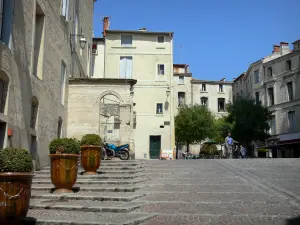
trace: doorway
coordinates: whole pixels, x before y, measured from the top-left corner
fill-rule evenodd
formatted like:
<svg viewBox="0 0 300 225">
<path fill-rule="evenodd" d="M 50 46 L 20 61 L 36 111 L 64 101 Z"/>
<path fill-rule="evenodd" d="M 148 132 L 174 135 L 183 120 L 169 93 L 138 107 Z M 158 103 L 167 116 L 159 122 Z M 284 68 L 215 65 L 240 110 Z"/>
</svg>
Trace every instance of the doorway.
<svg viewBox="0 0 300 225">
<path fill-rule="evenodd" d="M 161 136 L 159 135 L 157 136 L 150 136 L 150 145 L 149 147 L 150 159 L 158 159 L 160 158 L 161 142 Z"/>
<path fill-rule="evenodd" d="M 6 123 L 1 121 L 0 124 L 0 149 L 3 149 L 4 147 L 5 138 L 6 134 Z"/>
</svg>

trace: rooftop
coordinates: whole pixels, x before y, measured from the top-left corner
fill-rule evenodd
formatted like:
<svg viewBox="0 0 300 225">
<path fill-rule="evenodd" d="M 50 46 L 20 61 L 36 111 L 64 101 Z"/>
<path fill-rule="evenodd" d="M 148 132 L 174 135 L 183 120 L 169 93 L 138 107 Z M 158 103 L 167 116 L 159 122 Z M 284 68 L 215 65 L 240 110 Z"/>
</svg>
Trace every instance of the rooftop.
<svg viewBox="0 0 300 225">
<path fill-rule="evenodd" d="M 193 78 L 191 82 L 194 83 L 201 83 L 216 84 L 233 84 L 233 82 L 229 81 L 217 81 L 205 80 L 201 80 L 195 79 Z"/>
<path fill-rule="evenodd" d="M 172 35 L 175 33 L 173 32 L 158 32 L 143 30 L 106 30 L 106 33 L 124 33 L 137 34 L 141 34 L 158 35 Z"/>
</svg>

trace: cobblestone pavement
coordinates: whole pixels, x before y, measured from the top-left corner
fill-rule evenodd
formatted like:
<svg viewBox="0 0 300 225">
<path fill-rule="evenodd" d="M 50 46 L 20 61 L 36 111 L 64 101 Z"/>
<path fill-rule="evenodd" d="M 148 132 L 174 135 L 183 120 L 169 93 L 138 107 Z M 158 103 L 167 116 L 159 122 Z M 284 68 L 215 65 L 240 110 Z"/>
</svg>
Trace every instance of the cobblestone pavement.
<svg viewBox="0 0 300 225">
<path fill-rule="evenodd" d="M 256 159 L 236 160 L 189 160 L 167 161 L 152 161 L 147 163 L 146 177 L 152 180 L 146 181 L 147 187 L 139 190 L 138 193 L 147 194 L 146 196 L 134 200 L 134 202 L 149 203 L 133 211 L 139 212 L 156 214 L 156 216 L 140 224 L 143 225 L 180 225 L 185 224 L 194 225 L 198 224 L 213 225 L 225 224 L 232 225 L 236 224 L 241 225 L 255 224 L 270 225 L 289 225 L 288 219 L 300 216 L 300 159 Z M 292 224 L 300 224 L 300 220 L 298 222 Z"/>
<path fill-rule="evenodd" d="M 28 216 L 35 220 L 34 225 L 52 225 L 56 224 L 71 225 L 79 224 L 84 225 L 96 224 L 101 225 L 134 225 L 138 224 L 145 225 L 235 225 L 300 225 L 300 219 L 294 223 L 287 222 L 300 215 L 300 159 L 261 159 L 229 160 L 193 160 L 161 161 L 157 160 L 145 161 L 127 161 L 103 162 L 98 176 L 87 176 L 79 175 L 77 185 L 81 190 L 74 194 L 55 195 L 48 192 L 52 187 L 48 168 L 37 173 L 33 185 L 31 205 Z"/>
</svg>

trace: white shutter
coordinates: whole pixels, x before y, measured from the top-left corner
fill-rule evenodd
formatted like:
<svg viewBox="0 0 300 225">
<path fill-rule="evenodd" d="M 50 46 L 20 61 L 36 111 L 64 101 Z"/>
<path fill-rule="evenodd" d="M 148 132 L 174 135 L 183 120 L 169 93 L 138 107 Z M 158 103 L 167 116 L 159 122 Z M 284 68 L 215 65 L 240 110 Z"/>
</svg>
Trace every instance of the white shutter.
<svg viewBox="0 0 300 225">
<path fill-rule="evenodd" d="M 66 0 L 66 8 L 65 12 L 66 16 L 66 21 L 68 21 L 69 13 L 69 0 Z"/>
<path fill-rule="evenodd" d="M 120 74 L 120 78 L 126 78 L 126 61 L 127 63 L 126 57 L 120 57 L 120 68 L 119 66 Z"/>
<path fill-rule="evenodd" d="M 62 0 L 62 10 L 61 15 L 65 17 L 66 17 L 66 12 L 67 4 L 67 0 Z"/>
<path fill-rule="evenodd" d="M 132 57 L 126 57 L 126 79 L 131 79 L 132 77 Z"/>
<path fill-rule="evenodd" d="M 1 40 L 2 28 L 3 14 L 3 0 L 0 0 L 0 38 Z"/>
</svg>

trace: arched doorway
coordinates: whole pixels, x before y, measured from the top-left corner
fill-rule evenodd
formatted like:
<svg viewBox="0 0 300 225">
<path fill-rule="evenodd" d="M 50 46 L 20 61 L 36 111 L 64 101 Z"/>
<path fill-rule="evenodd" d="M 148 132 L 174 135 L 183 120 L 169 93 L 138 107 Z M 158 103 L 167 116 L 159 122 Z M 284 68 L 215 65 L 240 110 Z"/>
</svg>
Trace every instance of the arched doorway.
<svg viewBox="0 0 300 225">
<path fill-rule="evenodd" d="M 100 136 L 106 141 L 116 142 L 120 140 L 120 122 L 121 124 L 120 117 L 120 99 L 118 95 L 117 95 L 112 92 L 105 94 L 100 100 Z"/>
</svg>

